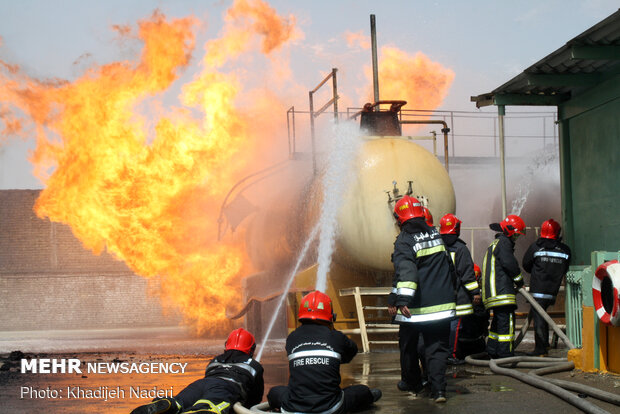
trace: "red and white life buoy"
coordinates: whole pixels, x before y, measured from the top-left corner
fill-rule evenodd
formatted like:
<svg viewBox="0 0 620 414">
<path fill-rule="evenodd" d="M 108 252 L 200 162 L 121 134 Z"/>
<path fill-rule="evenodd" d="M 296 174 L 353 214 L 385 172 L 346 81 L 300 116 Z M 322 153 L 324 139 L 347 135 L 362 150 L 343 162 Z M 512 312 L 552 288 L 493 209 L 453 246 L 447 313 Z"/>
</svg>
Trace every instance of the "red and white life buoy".
<svg viewBox="0 0 620 414">
<path fill-rule="evenodd" d="M 596 269 L 592 284 L 592 290 L 594 305 L 599 319 L 604 323 L 615 326 L 620 326 L 620 263 L 616 259 L 602 264 Z"/>
</svg>

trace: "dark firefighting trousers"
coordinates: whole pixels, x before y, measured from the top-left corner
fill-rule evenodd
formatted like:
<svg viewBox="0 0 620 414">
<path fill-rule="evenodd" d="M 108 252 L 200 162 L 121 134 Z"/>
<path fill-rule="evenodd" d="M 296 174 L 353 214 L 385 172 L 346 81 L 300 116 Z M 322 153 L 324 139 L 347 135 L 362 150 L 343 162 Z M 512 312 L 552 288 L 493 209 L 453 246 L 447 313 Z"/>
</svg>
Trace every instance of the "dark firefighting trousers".
<svg viewBox="0 0 620 414">
<path fill-rule="evenodd" d="M 343 395 L 343 404 L 336 411 L 327 410 L 332 414 L 340 414 L 367 408 L 373 403 L 373 396 L 368 386 L 364 385 L 353 385 L 342 389 Z M 271 408 L 281 408 L 282 401 L 288 392 L 288 386 L 276 386 L 271 388 L 267 396 L 267 399 Z"/>
<path fill-rule="evenodd" d="M 220 380 L 211 377 L 207 377 L 194 381 L 173 398 L 184 407 L 183 413 L 210 413 L 227 414 L 233 412 L 231 403 L 216 397 L 218 394 L 229 395 L 230 393 L 226 388 L 237 385 L 228 381 Z"/>
<path fill-rule="evenodd" d="M 419 368 L 421 367 L 421 372 L 422 382 L 424 383 L 428 381 L 428 370 L 424 341 L 421 333 L 417 331 L 418 338 L 417 349 L 417 359 L 414 358 L 415 353 L 411 352 L 410 346 L 412 346 L 411 335 L 417 333 L 412 327 L 411 324 L 403 324 L 405 323 L 399 325 L 399 342 L 400 354 L 401 380 L 408 384 L 412 390 L 414 389 L 413 385 L 415 380 L 415 371 L 412 370 L 412 364 Z"/>
<path fill-rule="evenodd" d="M 418 345 L 421 333 L 424 343 L 424 350 L 427 367 L 428 380 L 431 386 L 432 393 L 435 394 L 440 391 L 445 393 L 446 387 L 445 373 L 449 351 L 450 320 L 444 320 L 421 323 L 408 323 L 406 330 L 400 330 L 399 344 L 401 351 L 401 356 L 406 353 L 410 359 L 407 364 L 409 372 L 406 376 L 406 381 L 416 393 L 421 391 L 423 387 L 420 366 L 416 363 L 420 358 L 418 351 Z M 404 366 L 401 360 L 401 369 Z"/>
<path fill-rule="evenodd" d="M 515 314 L 515 305 L 506 305 L 492 308 L 493 316 L 487 342 L 487 354 L 493 359 L 508 357 L 514 356 L 513 344 L 514 340 Z"/>
<path fill-rule="evenodd" d="M 461 319 L 461 327 L 459 331 L 459 335 L 457 340 L 456 357 L 463 360 L 466 356 L 483 352 L 486 350 L 486 338 L 488 334 L 489 314 L 484 308 L 475 310 L 474 314 L 464 316 Z"/>
<path fill-rule="evenodd" d="M 532 309 L 534 326 L 535 330 L 535 348 L 534 352 L 542 354 L 546 354 L 549 347 L 550 347 L 549 340 L 549 328 L 548 324 L 545 320 L 536 310 Z M 546 311 L 548 307 L 554 303 L 554 300 L 541 298 L 535 298 L 536 302 Z"/>
</svg>

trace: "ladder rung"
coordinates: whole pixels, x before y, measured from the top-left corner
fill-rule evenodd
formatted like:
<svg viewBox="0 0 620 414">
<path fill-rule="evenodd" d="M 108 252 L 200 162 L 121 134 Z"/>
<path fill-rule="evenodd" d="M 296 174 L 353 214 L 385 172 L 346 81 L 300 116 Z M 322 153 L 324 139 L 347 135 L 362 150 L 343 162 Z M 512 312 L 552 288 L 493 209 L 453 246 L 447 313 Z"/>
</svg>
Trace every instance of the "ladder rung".
<svg viewBox="0 0 620 414">
<path fill-rule="evenodd" d="M 396 326 L 392 324 L 379 324 L 367 323 L 366 326 L 368 328 L 374 328 L 397 329 L 398 331 L 398 326 Z"/>
<path fill-rule="evenodd" d="M 366 309 L 371 310 L 387 310 L 387 306 L 363 306 L 362 308 L 366 310 Z"/>
<path fill-rule="evenodd" d="M 399 332 L 399 329 L 397 328 L 386 329 L 388 328 L 375 329 L 371 328 L 366 330 L 368 334 L 369 333 L 395 333 Z"/>
<path fill-rule="evenodd" d="M 396 341 L 369 341 L 369 344 L 397 344 L 400 342 Z"/>
</svg>

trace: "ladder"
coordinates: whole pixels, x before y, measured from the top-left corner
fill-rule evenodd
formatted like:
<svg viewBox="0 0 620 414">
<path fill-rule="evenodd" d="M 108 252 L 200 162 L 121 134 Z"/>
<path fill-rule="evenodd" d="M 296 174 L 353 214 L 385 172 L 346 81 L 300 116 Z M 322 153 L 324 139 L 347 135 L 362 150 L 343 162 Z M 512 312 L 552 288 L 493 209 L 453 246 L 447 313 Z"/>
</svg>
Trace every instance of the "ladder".
<svg viewBox="0 0 620 414">
<path fill-rule="evenodd" d="M 368 336 L 369 333 L 375 334 L 386 333 L 396 333 L 399 329 L 397 325 L 386 323 L 367 323 L 364 313 L 365 310 L 387 310 L 387 306 L 375 306 L 363 305 L 362 297 L 367 296 L 387 296 L 391 291 L 391 287 L 353 287 L 339 290 L 339 296 L 343 297 L 350 296 L 354 297 L 359 328 L 347 329 L 341 331 L 346 334 L 359 334 L 361 338 L 363 352 L 366 353 L 370 352 L 370 344 L 389 344 L 398 344 L 398 341 L 386 341 L 377 340 L 369 341 Z"/>
</svg>

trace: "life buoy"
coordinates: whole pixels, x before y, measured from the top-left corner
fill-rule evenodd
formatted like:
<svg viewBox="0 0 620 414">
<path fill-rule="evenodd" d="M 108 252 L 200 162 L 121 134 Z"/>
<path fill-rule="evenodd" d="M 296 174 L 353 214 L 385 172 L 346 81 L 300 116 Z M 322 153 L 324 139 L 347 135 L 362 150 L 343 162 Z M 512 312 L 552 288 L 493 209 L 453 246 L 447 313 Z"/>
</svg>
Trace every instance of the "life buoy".
<svg viewBox="0 0 620 414">
<path fill-rule="evenodd" d="M 601 321 L 606 324 L 616 326 L 620 326 L 620 264 L 617 259 L 600 264 L 595 272 L 595 276 L 592 281 L 592 290 L 594 306 L 598 316 Z"/>
</svg>

